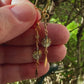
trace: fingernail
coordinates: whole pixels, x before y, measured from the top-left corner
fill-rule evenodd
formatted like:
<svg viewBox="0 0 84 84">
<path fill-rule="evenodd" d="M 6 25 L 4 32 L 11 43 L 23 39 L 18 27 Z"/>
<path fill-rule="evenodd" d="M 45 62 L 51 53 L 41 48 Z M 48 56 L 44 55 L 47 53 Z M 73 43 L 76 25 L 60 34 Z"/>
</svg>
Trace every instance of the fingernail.
<svg viewBox="0 0 84 84">
<path fill-rule="evenodd" d="M 35 20 L 36 16 L 36 14 L 35 9 L 31 6 L 33 5 L 25 4 L 20 4 L 16 5 L 12 8 L 11 9 L 12 12 L 16 17 L 17 18 L 21 21 L 27 21 L 25 22 Z"/>
<path fill-rule="evenodd" d="M 7 5 L 11 3 L 11 0 L 1 0 L 1 3 L 4 5 L 8 4 Z"/>
</svg>

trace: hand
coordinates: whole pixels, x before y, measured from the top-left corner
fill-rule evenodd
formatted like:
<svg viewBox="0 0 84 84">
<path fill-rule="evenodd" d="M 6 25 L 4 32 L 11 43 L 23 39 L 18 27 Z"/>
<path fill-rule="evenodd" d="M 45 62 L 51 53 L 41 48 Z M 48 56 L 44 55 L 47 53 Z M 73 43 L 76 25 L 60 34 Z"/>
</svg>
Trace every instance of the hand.
<svg viewBox="0 0 84 84">
<path fill-rule="evenodd" d="M 37 19 L 37 14 L 39 18 L 40 16 L 39 12 L 37 12 L 37 9 L 35 9 L 34 5 L 27 0 L 0 0 L 1 5 L 0 12 L 0 47 L 0 84 L 4 84 L 8 82 L 12 82 L 21 80 L 33 78 L 35 77 L 35 73 L 36 67 L 35 63 L 32 57 L 33 50 L 35 49 L 35 45 L 34 47 L 35 42 L 34 38 L 35 34 L 35 29 L 34 31 L 33 25 Z M 52 43 L 48 50 L 49 51 L 48 56 L 48 61 L 51 62 L 55 62 L 60 61 L 65 57 L 66 53 L 66 49 L 64 45 L 68 41 L 69 37 L 69 33 L 67 29 L 63 26 L 59 24 L 48 24 L 49 37 L 51 38 Z M 38 68 L 38 77 L 39 77 L 45 74 L 49 69 L 49 62 L 45 68 L 44 64 L 44 60 L 45 56 L 43 55 L 40 60 L 40 64 Z M 41 28 L 42 28 L 40 32 L 40 40 L 41 40 L 44 34 L 43 29 L 43 23 L 40 23 Z M 42 50 L 44 49 L 40 46 L 40 47 Z"/>
</svg>

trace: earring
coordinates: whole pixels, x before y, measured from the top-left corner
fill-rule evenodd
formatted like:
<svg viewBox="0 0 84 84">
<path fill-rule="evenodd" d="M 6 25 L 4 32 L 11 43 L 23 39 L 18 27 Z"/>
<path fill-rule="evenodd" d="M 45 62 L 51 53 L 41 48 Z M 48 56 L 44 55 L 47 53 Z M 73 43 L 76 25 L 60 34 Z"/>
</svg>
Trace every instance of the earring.
<svg viewBox="0 0 84 84">
<path fill-rule="evenodd" d="M 47 26 L 48 24 L 47 23 L 49 18 L 49 14 L 47 12 L 48 5 L 47 4 L 43 11 L 42 11 L 39 9 L 41 11 L 41 20 L 44 21 L 44 31 L 45 33 L 44 33 L 45 35 L 44 36 L 45 36 L 41 42 L 41 43 L 44 48 L 45 62 L 44 62 L 44 65 L 46 67 L 48 60 L 47 60 L 48 48 L 51 45 L 51 41 L 50 38 L 48 37 L 48 30 L 47 30 Z M 39 65 L 39 60 L 41 58 L 42 55 L 42 51 L 40 50 L 40 48 L 39 48 L 39 43 L 40 43 L 39 40 L 40 36 L 39 36 L 39 30 L 40 30 L 39 21 L 36 23 L 36 26 L 35 26 L 35 32 L 36 32 L 36 35 L 35 34 L 36 48 L 35 51 L 33 52 L 33 57 L 36 60 L 36 71 L 35 71 L 35 76 L 37 77 L 38 76 L 38 65 Z M 37 1 L 37 0 L 36 0 Z M 36 3 L 37 3 L 37 2 Z"/>
<path fill-rule="evenodd" d="M 36 36 L 35 34 L 36 44 L 36 49 L 33 53 L 33 57 L 36 61 L 36 68 L 35 75 L 37 78 L 38 74 L 38 70 L 39 60 L 42 54 L 42 52 L 39 48 L 39 32 L 40 26 L 39 28 L 39 23 L 37 23 L 35 28 Z"/>
<path fill-rule="evenodd" d="M 49 37 L 48 36 L 47 23 L 48 18 L 49 20 L 49 15 L 45 9 L 44 9 L 42 13 L 42 15 L 44 23 L 44 28 L 45 36 L 42 41 L 41 43 L 42 45 L 45 49 L 44 53 L 45 55 L 45 64 L 44 62 L 45 66 L 46 68 L 47 63 L 48 59 L 47 61 L 48 48 L 51 44 L 51 41 Z"/>
</svg>

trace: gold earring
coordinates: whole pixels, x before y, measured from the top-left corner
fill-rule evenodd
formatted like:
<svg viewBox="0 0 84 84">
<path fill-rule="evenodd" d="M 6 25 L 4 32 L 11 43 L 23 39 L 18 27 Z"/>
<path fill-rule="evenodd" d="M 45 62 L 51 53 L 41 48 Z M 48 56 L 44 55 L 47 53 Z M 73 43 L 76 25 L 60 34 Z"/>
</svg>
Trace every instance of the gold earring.
<svg viewBox="0 0 84 84">
<path fill-rule="evenodd" d="M 45 21 L 44 22 L 44 28 L 45 36 L 42 41 L 41 43 L 42 45 L 45 49 L 44 48 L 45 59 L 44 66 L 46 67 L 48 60 L 47 61 L 48 48 L 51 44 L 51 41 L 49 37 L 48 36 L 47 23 L 47 22 L 49 18 L 49 14 L 47 12 L 48 5 L 46 5 L 46 6 L 42 12 L 40 9 L 39 9 L 41 12 L 41 20 Z M 39 40 L 40 36 L 39 35 L 40 26 L 39 25 L 39 20 L 36 24 L 35 28 L 36 36 L 35 35 L 36 43 L 36 49 L 33 53 L 33 57 L 36 61 L 36 68 L 35 75 L 37 78 L 38 74 L 38 70 L 39 60 L 42 55 L 42 52 L 39 47 L 39 42 L 40 44 Z M 37 4 L 37 0 L 36 0 L 36 4 Z"/>
<path fill-rule="evenodd" d="M 49 15 L 45 9 L 44 9 L 42 13 L 42 15 L 44 23 L 44 28 L 45 36 L 42 41 L 41 43 L 44 48 L 45 48 L 45 53 L 44 51 L 45 57 L 45 64 L 44 62 L 46 68 L 47 63 L 48 59 L 47 61 L 48 48 L 51 44 L 51 41 L 49 37 L 48 36 L 47 23 L 48 18 L 49 20 Z"/>
<path fill-rule="evenodd" d="M 36 49 L 33 53 L 33 57 L 36 61 L 36 68 L 35 75 L 37 78 L 38 74 L 38 70 L 39 60 L 42 55 L 42 52 L 39 47 L 39 32 L 40 26 L 39 28 L 39 23 L 37 23 L 35 28 L 36 36 L 35 35 L 36 43 Z"/>
</svg>

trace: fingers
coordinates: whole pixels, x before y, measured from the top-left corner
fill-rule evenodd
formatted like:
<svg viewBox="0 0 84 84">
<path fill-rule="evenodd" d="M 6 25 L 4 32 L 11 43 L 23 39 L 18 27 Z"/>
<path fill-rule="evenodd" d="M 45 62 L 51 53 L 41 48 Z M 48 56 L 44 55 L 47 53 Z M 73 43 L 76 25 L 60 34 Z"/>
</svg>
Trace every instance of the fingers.
<svg viewBox="0 0 84 84">
<path fill-rule="evenodd" d="M 9 82 L 11 82 L 23 80 L 33 78 L 35 78 L 35 76 L 36 64 L 34 63 L 31 63 L 29 64 L 14 65 L 0 65 L 0 73 L 3 73 L 1 74 L 0 75 L 0 84 L 5 84 Z M 49 69 L 49 65 L 48 63 L 46 67 L 44 67 L 44 63 L 40 63 L 40 65 L 38 67 L 38 77 L 39 77 L 45 74 L 45 72 L 46 74 Z"/>
<path fill-rule="evenodd" d="M 33 5 L 29 2 L 25 3 L 13 5 L 10 5 L 4 6 L 0 8 L 0 43 L 3 43 L 11 39 L 12 39 L 21 34 L 30 28 L 34 23 L 36 19 L 36 11 L 34 7 L 31 6 Z"/>
<path fill-rule="evenodd" d="M 33 52 L 35 48 L 33 47 L 13 47 L 9 46 L 11 47 L 7 46 L 3 46 L 5 47 L 0 47 L 0 64 L 6 64 L 7 63 L 14 64 L 29 63 L 36 61 L 32 58 Z M 48 61 L 51 62 L 55 62 L 60 61 L 65 57 L 66 53 L 66 49 L 64 45 L 61 45 L 57 46 L 53 46 L 49 47 L 48 52 Z M 40 62 L 44 62 L 45 57 L 44 53 L 44 49 L 42 48 L 41 47 L 42 53 L 42 55 L 40 59 Z"/>
<path fill-rule="evenodd" d="M 0 6 L 10 5 L 11 4 L 11 0 L 0 0 Z"/>
<path fill-rule="evenodd" d="M 10 5 L 16 4 L 25 3 L 29 1 L 27 0 L 0 0 L 1 5 L 0 3 L 1 6 Z"/>
<path fill-rule="evenodd" d="M 50 45 L 58 45 L 67 43 L 67 42 L 69 39 L 69 33 L 67 29 L 67 28 L 62 25 L 58 24 L 48 24 L 48 33 L 50 40 L 51 38 L 52 44 Z M 31 28 L 27 31 L 18 37 L 12 40 L 7 43 L 9 45 L 34 45 L 35 43 L 35 33 L 36 35 L 34 28 L 33 27 Z M 40 33 L 40 43 L 44 37 L 44 30 L 43 23 L 40 24 L 41 30 L 39 31 Z"/>
<path fill-rule="evenodd" d="M 15 4 L 26 3 L 29 1 L 27 0 L 12 0 L 11 3 L 11 4 Z"/>
</svg>

